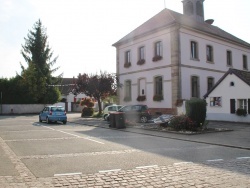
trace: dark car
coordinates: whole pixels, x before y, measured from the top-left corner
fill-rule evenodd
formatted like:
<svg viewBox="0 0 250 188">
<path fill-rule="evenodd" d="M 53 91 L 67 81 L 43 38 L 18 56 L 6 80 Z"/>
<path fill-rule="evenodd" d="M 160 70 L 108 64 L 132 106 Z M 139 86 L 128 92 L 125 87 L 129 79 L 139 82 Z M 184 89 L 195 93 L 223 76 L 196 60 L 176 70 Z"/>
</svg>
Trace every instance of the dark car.
<svg viewBox="0 0 250 188">
<path fill-rule="evenodd" d="M 147 105 L 128 105 L 123 107 L 117 112 L 122 112 L 124 113 L 125 119 L 129 121 L 130 120 L 145 123 L 152 118 Z"/>
<path fill-rule="evenodd" d="M 39 122 L 46 121 L 48 125 L 51 122 L 55 122 L 59 121 L 64 123 L 62 124 L 66 124 L 67 122 L 67 117 L 65 109 L 61 106 L 48 106 L 46 107 L 40 112 L 39 117 Z"/>
</svg>

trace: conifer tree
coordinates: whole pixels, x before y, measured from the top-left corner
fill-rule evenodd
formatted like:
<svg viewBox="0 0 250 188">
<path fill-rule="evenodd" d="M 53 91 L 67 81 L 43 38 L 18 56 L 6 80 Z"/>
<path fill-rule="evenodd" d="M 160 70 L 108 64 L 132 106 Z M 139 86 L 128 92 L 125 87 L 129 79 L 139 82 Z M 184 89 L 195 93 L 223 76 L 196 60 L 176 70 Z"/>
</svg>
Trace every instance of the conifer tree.
<svg viewBox="0 0 250 188">
<path fill-rule="evenodd" d="M 49 104 L 54 103 L 58 101 L 60 97 L 60 93 L 57 87 L 47 87 L 49 86 L 58 84 L 62 78 L 62 74 L 56 77 L 51 75 L 60 68 L 59 67 L 52 69 L 53 66 L 56 62 L 58 57 L 53 58 L 53 52 L 49 46 L 47 39 L 48 39 L 46 32 L 46 30 L 39 19 L 34 25 L 33 30 L 29 31 L 26 39 L 24 37 L 25 43 L 22 47 L 21 53 L 25 60 L 28 65 L 26 69 L 21 63 L 22 70 L 21 75 L 23 83 L 25 84 L 33 101 L 37 103 L 45 103 Z"/>
</svg>

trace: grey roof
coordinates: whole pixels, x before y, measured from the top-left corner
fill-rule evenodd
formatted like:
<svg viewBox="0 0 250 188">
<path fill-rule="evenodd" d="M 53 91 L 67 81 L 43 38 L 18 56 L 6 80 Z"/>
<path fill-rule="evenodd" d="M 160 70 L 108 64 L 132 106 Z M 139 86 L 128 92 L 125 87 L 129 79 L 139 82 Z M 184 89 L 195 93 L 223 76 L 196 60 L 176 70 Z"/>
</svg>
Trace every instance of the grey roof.
<svg viewBox="0 0 250 188">
<path fill-rule="evenodd" d="M 250 86 L 250 72 L 248 71 L 246 71 L 235 69 L 230 68 L 218 81 L 204 96 L 204 98 L 208 97 L 208 96 L 222 81 L 230 74 L 234 74 L 236 76 L 248 85 Z"/>
<path fill-rule="evenodd" d="M 62 81 L 61 86 L 58 87 L 62 95 L 67 95 L 71 92 L 74 87 L 71 85 L 74 84 L 74 78 L 63 78 Z"/>
<path fill-rule="evenodd" d="M 173 25 L 178 24 L 183 27 L 186 27 L 190 29 L 194 29 L 200 31 L 229 40 L 245 46 L 250 49 L 250 44 L 217 27 L 204 22 L 197 21 L 191 18 L 187 17 L 182 14 L 176 12 L 165 8 L 160 12 L 150 19 L 141 25 L 121 39 L 112 45 L 115 46 L 119 46 L 120 44 L 132 41 L 137 38 L 141 36 L 149 34 L 149 33 L 173 26 Z"/>
</svg>

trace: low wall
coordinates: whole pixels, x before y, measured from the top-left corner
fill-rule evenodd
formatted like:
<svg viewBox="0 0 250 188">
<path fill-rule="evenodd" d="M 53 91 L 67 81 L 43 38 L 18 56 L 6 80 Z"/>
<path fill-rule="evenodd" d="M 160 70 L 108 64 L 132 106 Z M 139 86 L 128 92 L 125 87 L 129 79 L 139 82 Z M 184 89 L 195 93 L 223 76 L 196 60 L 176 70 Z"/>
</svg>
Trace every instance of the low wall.
<svg viewBox="0 0 250 188">
<path fill-rule="evenodd" d="M 41 104 L 3 104 L 0 110 L 0 113 L 5 114 L 38 114 L 41 110 L 42 112 L 43 108 L 47 105 Z"/>
</svg>

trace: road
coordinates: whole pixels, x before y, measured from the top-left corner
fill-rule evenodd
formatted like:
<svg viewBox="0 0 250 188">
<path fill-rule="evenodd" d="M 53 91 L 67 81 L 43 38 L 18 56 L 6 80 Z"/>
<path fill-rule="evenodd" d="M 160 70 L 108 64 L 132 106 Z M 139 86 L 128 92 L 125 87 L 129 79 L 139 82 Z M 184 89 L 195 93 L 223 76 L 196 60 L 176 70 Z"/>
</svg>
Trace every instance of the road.
<svg viewBox="0 0 250 188">
<path fill-rule="evenodd" d="M 73 176 L 80 176 L 92 174 L 100 174 L 130 172 L 134 173 L 141 170 L 160 169 L 168 167 L 174 168 L 173 173 L 183 173 L 180 171 L 194 168 L 203 173 L 212 169 L 211 174 L 222 173 L 226 174 L 232 171 L 234 179 L 237 172 L 242 182 L 237 183 L 244 187 L 250 187 L 250 182 L 247 180 L 250 176 L 250 151 L 248 150 L 220 146 L 211 144 L 197 143 L 142 134 L 102 128 L 93 126 L 86 126 L 73 123 L 66 124 L 68 125 L 39 123 L 37 116 L 11 116 L 0 118 L 0 137 L 1 144 L 0 151 L 1 155 L 0 166 L 0 182 L 7 186 L 6 177 L 12 177 L 20 184 L 24 181 L 24 186 L 36 181 L 37 187 L 44 187 L 47 180 L 54 185 L 63 186 L 63 184 L 55 181 L 55 177 L 60 179 L 64 177 Z M 195 182 L 205 187 L 215 187 L 219 185 L 205 182 Z M 184 188 L 185 183 L 178 183 L 178 179 L 174 182 Z M 75 182 L 75 186 L 82 187 L 80 182 L 70 181 Z M 221 182 L 222 186 L 227 184 Z M 133 187 L 138 184 L 139 178 L 137 182 Z M 86 181 L 82 185 L 87 185 Z M 25 181 L 29 179 L 28 183 Z"/>
</svg>

